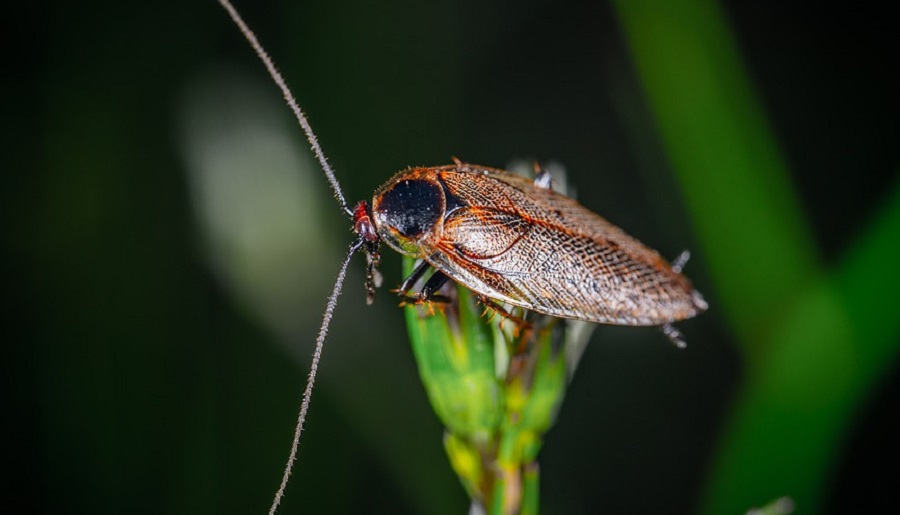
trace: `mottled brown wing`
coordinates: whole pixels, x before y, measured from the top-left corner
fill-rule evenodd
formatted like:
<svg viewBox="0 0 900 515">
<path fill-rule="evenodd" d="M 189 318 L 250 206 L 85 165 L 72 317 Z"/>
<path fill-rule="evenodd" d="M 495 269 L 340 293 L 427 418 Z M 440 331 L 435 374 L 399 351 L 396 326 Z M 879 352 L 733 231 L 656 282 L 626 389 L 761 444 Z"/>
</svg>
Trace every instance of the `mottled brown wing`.
<svg viewBox="0 0 900 515">
<path fill-rule="evenodd" d="M 446 215 L 438 250 L 427 258 L 430 263 L 469 288 L 492 298 L 550 315 L 619 325 L 658 325 L 691 317 L 703 310 L 704 304 L 687 279 L 677 272 L 659 255 L 602 218 L 571 199 L 547 189 L 535 187 L 531 181 L 502 171 L 478 168 L 473 170 L 449 170 L 441 172 L 441 180 L 455 199 L 456 208 Z"/>
</svg>

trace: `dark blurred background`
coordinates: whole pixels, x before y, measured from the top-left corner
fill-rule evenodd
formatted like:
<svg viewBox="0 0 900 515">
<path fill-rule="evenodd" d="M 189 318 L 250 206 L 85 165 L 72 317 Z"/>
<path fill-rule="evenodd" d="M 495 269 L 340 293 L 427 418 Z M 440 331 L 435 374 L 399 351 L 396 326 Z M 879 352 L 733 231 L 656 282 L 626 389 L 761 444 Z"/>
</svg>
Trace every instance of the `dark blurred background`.
<svg viewBox="0 0 900 515">
<path fill-rule="evenodd" d="M 351 232 L 280 95 L 223 9 L 211 0 L 199 2 L 18 3 L 3 16 L 7 51 L 3 74 L 2 260 L 5 273 L 6 462 L 5 512 L 96 513 L 259 513 L 267 509 L 285 463 L 320 315 Z M 502 168 L 517 158 L 563 164 L 583 203 L 671 258 L 687 247 L 696 250 L 687 272 L 712 305 L 709 313 L 681 325 L 690 345 L 679 352 L 654 330 L 601 327 L 595 332 L 541 456 L 544 513 L 687 513 L 700 511 L 721 436 L 748 364 L 717 301 L 723 288 L 707 271 L 707 259 L 676 181 L 614 6 L 601 2 L 237 2 L 237 6 L 279 65 L 317 133 L 350 202 L 370 198 L 375 188 L 405 166 L 447 164 L 451 157 Z M 885 7 L 827 9 L 815 3 L 727 2 L 719 5 L 768 128 L 788 168 L 788 177 L 825 271 L 835 266 L 879 213 L 898 185 L 897 32 Z M 383 288 L 373 307 L 365 307 L 362 258 L 355 259 L 334 319 L 298 461 L 281 513 L 464 513 L 469 504 L 442 451 L 442 430 L 420 386 L 396 300 Z M 896 352 L 839 424 L 841 437 L 827 457 L 827 469 L 807 471 L 823 480 L 816 512 L 839 513 L 881 506 L 899 486 L 895 471 L 900 393 Z M 389 288 L 401 281 L 398 257 L 387 255 L 382 270 Z M 779 467 L 777 456 L 759 455 L 759 467 Z M 876 299 L 897 317 L 897 297 Z"/>
</svg>

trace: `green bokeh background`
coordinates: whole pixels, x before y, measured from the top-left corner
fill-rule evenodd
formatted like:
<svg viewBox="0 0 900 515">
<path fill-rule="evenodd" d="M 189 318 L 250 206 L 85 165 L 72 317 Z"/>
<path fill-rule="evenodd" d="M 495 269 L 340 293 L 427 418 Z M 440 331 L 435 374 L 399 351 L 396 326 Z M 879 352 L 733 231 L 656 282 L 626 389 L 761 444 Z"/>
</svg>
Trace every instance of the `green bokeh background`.
<svg viewBox="0 0 900 515">
<path fill-rule="evenodd" d="M 900 460 L 900 375 L 898 371 L 900 263 L 897 37 L 885 7 L 831 9 L 769 2 L 647 2 L 245 2 L 237 5 L 279 64 L 310 118 L 351 202 L 366 197 L 392 173 L 409 165 L 446 164 L 452 154 L 470 162 L 503 167 L 515 158 L 558 162 L 565 166 L 582 202 L 668 256 L 693 249 L 687 272 L 712 304 L 709 313 L 681 325 L 690 346 L 679 352 L 654 330 L 602 327 L 595 332 L 541 455 L 543 513 L 733 513 L 792 494 L 801 513 L 864 512 L 892 505 L 898 476 L 879 472 Z M 222 9 L 211 0 L 187 3 L 57 2 L 16 6 L 5 15 L 8 56 L 3 72 L 3 160 L 0 199 L 5 298 L 6 468 L 4 511 L 66 513 L 260 513 L 268 507 L 286 456 L 319 317 L 350 233 L 274 86 Z M 362 258 L 356 258 L 335 317 L 297 466 L 281 513 L 463 513 L 469 505 L 443 453 L 440 426 L 419 383 L 397 302 L 383 289 L 372 308 L 364 305 Z M 303 165 L 301 222 L 256 208 L 240 219 L 253 259 L 220 245 L 198 212 L 196 138 L 258 118 L 275 126 Z M 250 172 L 219 221 L 254 206 L 279 206 L 274 197 L 243 201 L 240 192 L 259 192 Z M 275 153 L 263 146 L 256 161 L 235 165 L 264 177 Z M 400 259 L 387 254 L 382 268 L 388 288 L 400 283 Z M 242 153 L 214 138 L 210 147 L 232 164 Z M 289 248 L 251 244 L 261 233 Z M 246 103 L 229 91 L 253 91 Z"/>
</svg>

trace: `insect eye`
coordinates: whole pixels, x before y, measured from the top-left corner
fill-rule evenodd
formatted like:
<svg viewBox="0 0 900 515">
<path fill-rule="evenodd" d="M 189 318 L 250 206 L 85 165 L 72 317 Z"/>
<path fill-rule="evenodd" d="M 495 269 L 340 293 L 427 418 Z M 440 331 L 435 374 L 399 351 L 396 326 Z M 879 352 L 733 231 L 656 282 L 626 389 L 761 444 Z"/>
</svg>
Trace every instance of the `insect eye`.
<svg viewBox="0 0 900 515">
<path fill-rule="evenodd" d="M 414 238 L 429 230 L 443 215 L 443 196 L 440 186 L 434 183 L 423 180 L 404 180 L 397 183 L 391 188 L 383 193 L 376 200 L 376 205 L 375 209 L 379 224 L 383 224 L 389 226 L 405 237 Z"/>
</svg>

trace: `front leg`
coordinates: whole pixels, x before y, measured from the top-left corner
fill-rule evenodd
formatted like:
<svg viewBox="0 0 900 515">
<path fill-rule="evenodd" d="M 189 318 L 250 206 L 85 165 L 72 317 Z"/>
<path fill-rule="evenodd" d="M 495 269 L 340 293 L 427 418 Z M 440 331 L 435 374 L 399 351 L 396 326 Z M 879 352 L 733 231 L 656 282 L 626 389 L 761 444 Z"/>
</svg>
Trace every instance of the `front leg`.
<svg viewBox="0 0 900 515">
<path fill-rule="evenodd" d="M 415 284 L 422 276 L 426 272 L 430 266 L 428 262 L 423 259 L 415 268 L 412 272 L 403 282 L 397 291 L 398 295 L 402 297 L 407 297 L 409 292 Z"/>
<path fill-rule="evenodd" d="M 407 300 L 412 303 L 435 302 L 439 302 L 444 303 L 449 302 L 448 298 L 436 294 L 450 278 L 437 269 L 432 276 L 428 279 L 419 292 L 415 293 L 409 293 L 413 287 L 430 267 L 429 263 L 423 260 L 403 282 L 397 291 L 398 295 L 404 299 L 404 304 Z"/>
<path fill-rule="evenodd" d="M 433 301 L 436 297 L 435 293 L 449 280 L 449 277 L 440 270 L 436 270 L 434 274 L 427 281 L 418 295 L 423 301 Z"/>
</svg>

